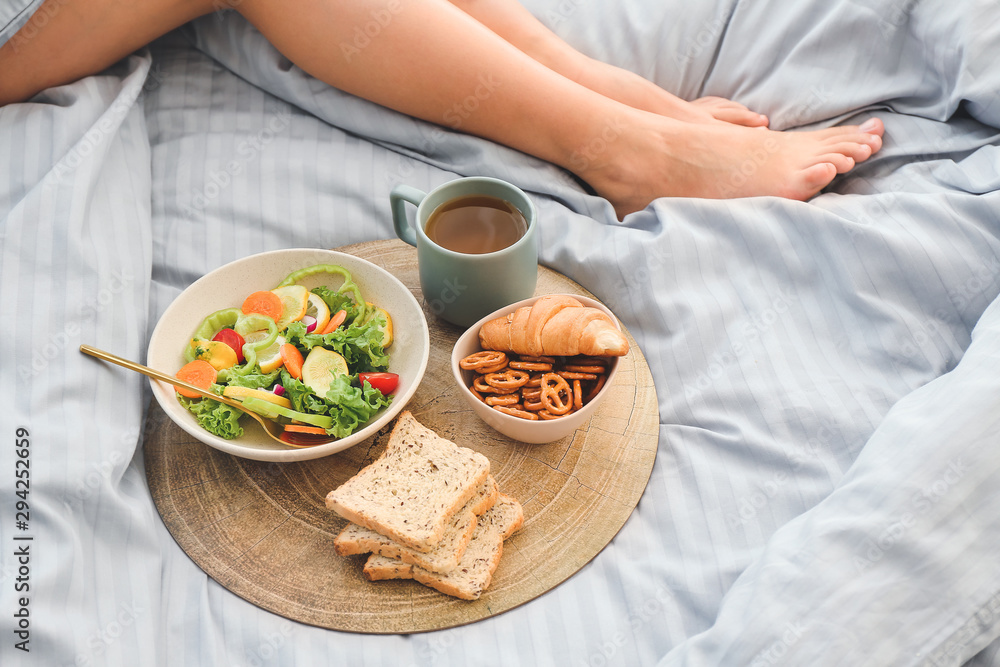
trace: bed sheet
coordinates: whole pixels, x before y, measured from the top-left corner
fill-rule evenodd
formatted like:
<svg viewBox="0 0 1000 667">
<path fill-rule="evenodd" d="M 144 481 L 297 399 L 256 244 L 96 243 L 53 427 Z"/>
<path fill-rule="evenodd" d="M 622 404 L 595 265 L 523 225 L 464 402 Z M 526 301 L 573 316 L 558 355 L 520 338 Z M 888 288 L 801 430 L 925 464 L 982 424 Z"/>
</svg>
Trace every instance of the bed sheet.
<svg viewBox="0 0 1000 667">
<path fill-rule="evenodd" d="M 532 0 L 525 5 L 580 50 L 641 74 L 686 97 L 718 93 L 769 113 L 776 128 L 814 127 L 879 115 L 887 126 L 884 151 L 807 203 L 761 198 L 726 201 L 663 199 L 619 222 L 607 203 L 552 166 L 497 145 L 405 117 L 324 86 L 295 69 L 232 10 L 198 20 L 98 75 L 0 110 L 0 298 L 3 431 L 0 538 L 1 663 L 59 665 L 1000 665 L 1000 302 L 1000 66 L 1000 23 L 995 2 L 772 3 Z M 229 260 L 280 247 L 333 247 L 392 236 L 387 193 L 399 182 L 426 189 L 461 175 L 492 175 L 529 190 L 539 206 L 541 260 L 610 303 L 639 344 L 656 381 L 661 423 L 657 461 L 646 492 L 624 529 L 598 557 L 561 586 L 517 609 L 469 626 L 412 636 L 357 636 L 304 626 L 258 609 L 218 586 L 184 555 L 161 523 L 145 483 L 141 434 L 149 393 L 143 378 L 97 364 L 76 350 L 84 342 L 139 360 L 160 312 L 194 279 Z M 30 517 L 19 527 L 14 507 L 19 454 L 30 460 Z M 3 4 L 0 19 L 21 26 L 38 2 Z"/>
</svg>

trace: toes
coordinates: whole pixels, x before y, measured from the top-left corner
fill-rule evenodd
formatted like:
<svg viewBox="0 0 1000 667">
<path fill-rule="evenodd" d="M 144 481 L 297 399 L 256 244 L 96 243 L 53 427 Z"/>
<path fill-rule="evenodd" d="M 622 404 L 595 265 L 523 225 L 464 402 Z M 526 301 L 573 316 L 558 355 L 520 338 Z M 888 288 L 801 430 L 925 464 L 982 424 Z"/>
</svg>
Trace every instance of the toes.
<svg viewBox="0 0 1000 667">
<path fill-rule="evenodd" d="M 875 134 L 863 134 L 864 140 L 871 149 L 871 153 L 869 154 L 876 152 L 881 149 L 883 143 L 881 135 Z"/>
<path fill-rule="evenodd" d="M 838 168 L 832 163 L 828 162 L 816 164 L 799 172 L 801 192 L 795 198 L 804 200 L 809 198 L 814 195 L 829 184 L 834 179 L 838 172 Z"/>
<path fill-rule="evenodd" d="M 725 108 L 735 108 L 747 110 L 746 106 L 740 103 L 730 99 L 722 97 L 709 95 L 695 99 L 693 103 L 707 106 Z"/>
<path fill-rule="evenodd" d="M 711 96 L 695 99 L 694 104 L 701 107 L 717 120 L 747 127 L 765 127 L 770 123 L 767 116 L 751 110 L 744 105 L 729 99 Z"/>
<path fill-rule="evenodd" d="M 873 153 L 872 146 L 866 143 L 860 143 L 848 141 L 827 145 L 822 148 L 827 153 L 836 153 L 850 158 L 856 162 L 862 162 L 868 159 Z"/>
<path fill-rule="evenodd" d="M 880 137 L 883 135 L 885 127 L 882 121 L 877 118 L 870 118 L 858 127 L 859 131 Z"/>
<path fill-rule="evenodd" d="M 817 163 L 827 163 L 833 166 L 838 174 L 843 174 L 853 169 L 856 163 L 855 159 L 848 155 L 841 152 L 834 152 L 816 157 Z"/>
<path fill-rule="evenodd" d="M 837 128 L 840 132 L 826 135 L 822 139 L 822 143 L 826 146 L 840 145 L 849 143 L 861 146 L 867 146 L 873 152 L 882 146 L 882 140 L 879 135 L 867 133 L 850 131 L 843 128 Z"/>
<path fill-rule="evenodd" d="M 717 108 L 711 110 L 711 114 L 715 119 L 746 127 L 756 128 L 757 127 L 767 127 L 769 120 L 765 115 L 755 113 L 745 109 L 731 109 Z"/>
<path fill-rule="evenodd" d="M 817 131 L 818 136 L 827 141 L 858 141 L 866 143 L 877 149 L 881 147 L 881 139 L 884 133 L 884 124 L 879 118 L 872 118 L 859 125 L 836 126 Z"/>
</svg>

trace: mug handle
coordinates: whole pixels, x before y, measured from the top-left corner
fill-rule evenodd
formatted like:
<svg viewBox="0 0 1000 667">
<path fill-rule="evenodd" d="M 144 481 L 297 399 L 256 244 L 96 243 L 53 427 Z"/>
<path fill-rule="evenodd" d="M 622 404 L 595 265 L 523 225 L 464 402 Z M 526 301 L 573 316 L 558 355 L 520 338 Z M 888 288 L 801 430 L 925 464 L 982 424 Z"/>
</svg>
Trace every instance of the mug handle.
<svg viewBox="0 0 1000 667">
<path fill-rule="evenodd" d="M 416 188 L 406 185 L 396 185 L 390 193 L 390 201 L 394 226 L 397 236 L 405 242 L 415 247 L 417 243 L 417 238 L 413 226 L 409 224 L 406 214 L 405 204 L 408 202 L 418 207 L 427 194 Z"/>
</svg>

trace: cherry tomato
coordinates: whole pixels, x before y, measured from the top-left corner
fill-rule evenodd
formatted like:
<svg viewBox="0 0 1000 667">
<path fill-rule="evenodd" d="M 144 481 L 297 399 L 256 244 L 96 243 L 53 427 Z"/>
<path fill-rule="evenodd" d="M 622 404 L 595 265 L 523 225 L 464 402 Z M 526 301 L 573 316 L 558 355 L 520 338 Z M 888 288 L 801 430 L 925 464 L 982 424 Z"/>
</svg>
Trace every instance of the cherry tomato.
<svg viewBox="0 0 1000 667">
<path fill-rule="evenodd" d="M 213 337 L 212 341 L 219 341 L 225 343 L 234 350 L 237 356 L 237 363 L 242 364 L 245 360 L 242 350 L 245 340 L 239 333 L 230 328 L 223 328 Z"/>
<path fill-rule="evenodd" d="M 385 395 L 392 394 L 398 386 L 399 380 L 398 374 L 386 372 L 371 372 L 369 373 L 359 373 L 359 380 L 363 386 L 366 382 Z"/>
</svg>

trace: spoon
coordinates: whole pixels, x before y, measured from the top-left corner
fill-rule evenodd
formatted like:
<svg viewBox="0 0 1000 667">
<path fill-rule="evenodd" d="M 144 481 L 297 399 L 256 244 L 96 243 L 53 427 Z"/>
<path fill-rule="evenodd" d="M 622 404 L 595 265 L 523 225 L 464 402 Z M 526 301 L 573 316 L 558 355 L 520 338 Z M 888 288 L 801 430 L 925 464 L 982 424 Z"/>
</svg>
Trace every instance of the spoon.
<svg viewBox="0 0 1000 667">
<path fill-rule="evenodd" d="M 285 432 L 282 424 L 254 412 L 245 407 L 238 401 L 211 392 L 156 370 L 110 353 L 85 344 L 80 344 L 80 351 L 91 356 L 107 361 L 175 386 L 183 387 L 202 396 L 218 401 L 237 409 L 249 415 L 261 425 L 268 436 L 284 445 L 289 445 L 299 447 L 308 447 L 327 443 L 334 439 L 327 436 Z"/>
</svg>

